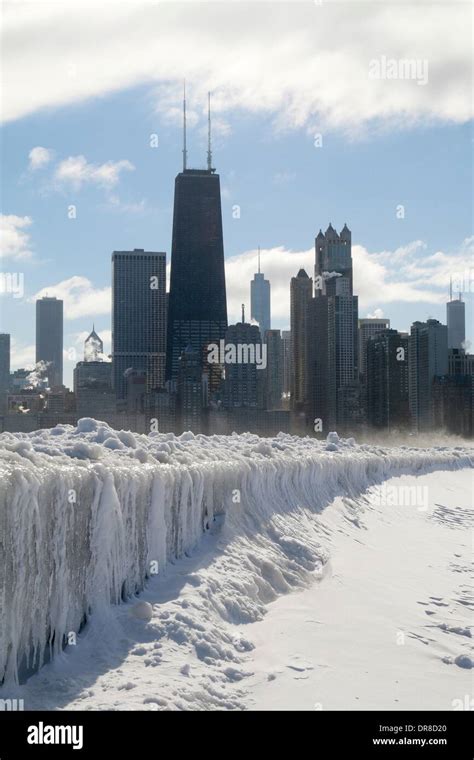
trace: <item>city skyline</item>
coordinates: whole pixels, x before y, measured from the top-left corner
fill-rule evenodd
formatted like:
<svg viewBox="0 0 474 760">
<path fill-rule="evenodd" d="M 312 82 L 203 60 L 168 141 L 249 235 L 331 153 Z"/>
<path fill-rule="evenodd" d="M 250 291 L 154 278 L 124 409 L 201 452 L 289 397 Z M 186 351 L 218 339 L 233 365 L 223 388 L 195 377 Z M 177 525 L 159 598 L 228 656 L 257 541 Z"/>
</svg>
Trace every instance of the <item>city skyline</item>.
<svg viewBox="0 0 474 760">
<path fill-rule="evenodd" d="M 109 260 L 112 250 L 166 250 L 169 271 L 172 222 L 172 183 L 181 163 L 181 104 L 183 76 L 188 80 L 188 167 L 205 166 L 207 134 L 207 90 L 213 93 L 214 152 L 221 177 L 229 322 L 237 322 L 242 301 L 249 307 L 248 283 L 252 278 L 260 243 L 262 271 L 272 284 L 272 328 L 288 329 L 290 308 L 287 282 L 302 268 L 312 274 L 312 242 L 322 219 L 341 229 L 345 221 L 354 230 L 353 255 L 360 316 L 388 316 L 395 328 L 406 332 L 414 320 L 442 319 L 451 276 L 456 290 L 462 280 L 466 304 L 467 339 L 471 341 L 473 275 L 469 259 L 473 247 L 469 155 L 473 143 L 468 114 L 463 104 L 469 82 L 455 75 L 452 61 L 466 57 L 468 35 L 462 8 L 450 9 L 449 24 L 456 32 L 456 46 L 435 44 L 443 24 L 443 10 L 423 23 L 423 33 L 417 44 L 417 54 L 429 63 L 427 82 L 369 79 L 369 65 L 387 44 L 395 57 L 401 50 L 395 23 L 374 28 L 380 9 L 374 12 L 375 22 L 363 21 L 366 43 L 354 50 L 343 35 L 338 42 L 344 73 L 330 89 L 320 86 L 307 37 L 313 35 L 315 48 L 323 60 L 331 53 L 327 32 L 339 18 L 340 9 L 322 6 L 295 9 L 284 21 L 280 10 L 273 19 L 296 61 L 287 81 L 287 101 L 278 95 L 277 80 L 256 81 L 251 66 L 245 68 L 242 82 L 232 82 L 224 41 L 227 33 L 222 24 L 222 37 L 209 43 L 221 53 L 222 72 L 205 71 L 200 58 L 193 69 L 178 67 L 173 50 L 171 76 L 165 79 L 158 64 L 155 82 L 147 83 L 142 71 L 134 79 L 112 80 L 98 82 L 94 91 L 77 37 L 71 40 L 71 62 L 60 75 L 57 42 L 63 22 L 53 9 L 45 20 L 41 49 L 48 45 L 51 77 L 38 100 L 24 97 L 22 65 L 8 53 L 5 64 L 17 73 L 18 91 L 8 100 L 3 129 L 3 270 L 24 275 L 23 298 L 7 292 L 0 295 L 1 329 L 13 334 L 12 368 L 34 364 L 33 318 L 35 298 L 50 294 L 65 300 L 64 373 L 68 385 L 72 385 L 72 349 L 79 351 L 93 320 L 104 339 L 106 353 L 110 353 L 111 303 Z M 134 14 L 126 23 L 120 9 L 116 22 L 119 36 L 131 23 L 137 38 L 147 33 Z M 235 44 L 243 45 L 243 12 L 233 6 Z M 17 19 L 14 37 L 19 46 L 28 35 L 28 20 Z M 282 63 L 271 46 L 266 50 L 277 77 Z M 89 19 L 93 39 L 104 21 L 100 14 Z M 187 4 L 186 13 L 202 26 L 203 18 Z M 148 7 L 147 14 L 160 20 L 162 9 Z"/>
</svg>

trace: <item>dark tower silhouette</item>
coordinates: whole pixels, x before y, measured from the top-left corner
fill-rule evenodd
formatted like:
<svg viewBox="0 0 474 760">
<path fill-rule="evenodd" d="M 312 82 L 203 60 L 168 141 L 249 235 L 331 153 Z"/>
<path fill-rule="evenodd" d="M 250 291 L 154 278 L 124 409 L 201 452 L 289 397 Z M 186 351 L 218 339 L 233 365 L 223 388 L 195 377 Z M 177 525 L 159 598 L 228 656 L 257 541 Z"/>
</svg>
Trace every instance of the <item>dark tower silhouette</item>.
<svg viewBox="0 0 474 760">
<path fill-rule="evenodd" d="M 186 143 L 186 112 L 183 100 L 184 123 L 183 171 L 176 176 L 175 184 L 170 289 L 168 310 L 166 379 L 177 379 L 179 358 L 189 346 L 201 356 L 205 345 L 224 339 L 227 327 L 227 314 L 220 188 L 220 178 L 213 167 L 210 138 L 210 108 L 209 113 L 209 139 L 206 169 L 188 169 Z"/>
</svg>

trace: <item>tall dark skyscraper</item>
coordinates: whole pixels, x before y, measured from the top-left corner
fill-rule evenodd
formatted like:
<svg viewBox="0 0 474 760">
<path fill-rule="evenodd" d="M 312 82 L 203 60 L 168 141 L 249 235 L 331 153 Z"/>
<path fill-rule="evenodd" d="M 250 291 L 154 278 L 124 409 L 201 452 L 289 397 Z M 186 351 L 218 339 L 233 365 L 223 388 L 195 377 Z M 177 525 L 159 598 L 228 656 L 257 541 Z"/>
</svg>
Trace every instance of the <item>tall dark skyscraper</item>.
<svg viewBox="0 0 474 760">
<path fill-rule="evenodd" d="M 409 340 L 409 401 L 412 427 L 415 432 L 425 431 L 433 428 L 434 424 L 433 383 L 435 376 L 443 376 L 448 374 L 448 331 L 447 326 L 434 319 L 429 319 L 424 323 L 418 321 L 412 324 Z"/>
<path fill-rule="evenodd" d="M 409 428 L 410 421 L 409 408 L 408 353 L 408 336 L 402 334 L 395 330 L 387 328 L 373 333 L 366 344 L 366 360 L 364 364 L 367 384 L 367 419 L 370 426 L 387 431 Z"/>
<path fill-rule="evenodd" d="M 48 366 L 44 373 L 48 380 L 49 387 L 61 386 L 63 382 L 63 301 L 52 297 L 44 297 L 36 301 L 36 363 L 45 362 Z"/>
<path fill-rule="evenodd" d="M 309 324 L 311 332 L 309 358 L 309 392 L 314 418 L 322 421 L 322 432 L 333 428 L 349 429 L 357 422 L 360 410 L 360 392 L 358 378 L 358 297 L 353 295 L 353 285 L 351 243 L 351 233 L 346 224 L 339 235 L 330 224 L 325 233 L 320 231 L 315 241 L 315 268 L 314 299 L 311 305 Z"/>
<path fill-rule="evenodd" d="M 291 278 L 290 291 L 291 348 L 291 376 L 290 380 L 291 398 L 291 407 L 293 411 L 301 412 L 305 410 L 308 399 L 308 386 L 309 374 L 308 359 L 310 336 L 309 329 L 310 307 L 312 296 L 312 281 L 304 269 L 300 269 L 296 277 Z"/>
<path fill-rule="evenodd" d="M 7 406 L 7 396 L 10 385 L 10 334 L 0 333 L 0 414 L 5 413 Z"/>
<path fill-rule="evenodd" d="M 0 333 L 0 394 L 8 391 L 10 383 L 10 334 Z"/>
<path fill-rule="evenodd" d="M 273 330 L 268 330 L 265 335 L 265 342 L 267 346 L 266 388 L 266 408 L 270 410 L 277 409 L 282 409 L 283 379 L 284 372 L 283 361 L 284 363 L 283 346 L 280 330 Z"/>
<path fill-rule="evenodd" d="M 367 345 L 370 338 L 374 335 L 390 328 L 390 320 L 381 318 L 363 318 L 358 320 L 358 343 L 359 353 L 358 357 L 359 363 L 359 374 L 362 381 L 365 382 L 366 378 L 366 369 Z"/>
<path fill-rule="evenodd" d="M 180 356 L 189 346 L 201 356 L 206 345 L 224 339 L 227 328 L 227 314 L 220 184 L 220 178 L 213 167 L 210 143 L 210 120 L 209 116 L 209 149 L 206 169 L 187 169 L 186 142 L 184 138 L 183 159 L 183 171 L 177 175 L 175 182 L 170 288 L 168 312 L 166 379 L 176 379 L 178 374 L 178 364 Z M 184 136 L 186 135 L 185 106 L 184 100 Z"/>
<path fill-rule="evenodd" d="M 265 380 L 264 369 L 259 369 L 255 359 L 259 357 L 262 341 L 260 331 L 257 325 L 245 322 L 244 309 L 242 315 L 242 321 L 230 326 L 226 333 L 225 341 L 226 345 L 236 346 L 236 360 L 225 365 L 224 403 L 227 409 L 259 407 L 259 385 Z M 244 361 L 237 360 L 240 353 Z"/>
<path fill-rule="evenodd" d="M 166 254 L 162 252 L 147 252 L 142 249 L 136 249 L 132 251 L 114 251 L 112 255 L 112 330 L 113 386 L 117 399 L 121 400 L 125 399 L 127 386 L 125 373 L 129 368 L 146 374 L 146 392 L 163 386 L 165 374 L 166 302 Z"/>
<path fill-rule="evenodd" d="M 349 291 L 351 296 L 353 292 L 352 259 L 351 250 L 351 233 L 346 224 L 339 235 L 330 223 L 325 234 L 320 230 L 315 242 L 315 294 L 336 295 L 336 278 L 341 277 L 347 278 L 349 282 Z"/>
</svg>

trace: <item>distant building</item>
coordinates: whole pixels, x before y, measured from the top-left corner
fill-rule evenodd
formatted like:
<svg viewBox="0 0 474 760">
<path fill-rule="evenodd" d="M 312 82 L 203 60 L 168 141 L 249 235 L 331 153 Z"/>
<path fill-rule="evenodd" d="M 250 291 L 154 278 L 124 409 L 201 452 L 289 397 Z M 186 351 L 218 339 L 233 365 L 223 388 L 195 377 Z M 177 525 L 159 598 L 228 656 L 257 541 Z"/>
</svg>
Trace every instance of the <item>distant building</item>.
<svg viewBox="0 0 474 760">
<path fill-rule="evenodd" d="M 291 402 L 291 409 L 298 412 L 305 412 L 308 400 L 309 346 L 310 336 L 309 332 L 310 306 L 312 295 L 312 281 L 304 269 L 300 269 L 296 277 L 291 278 L 290 291 L 291 354 L 290 364 L 291 368 L 290 386 Z"/>
<path fill-rule="evenodd" d="M 358 297 L 353 295 L 353 285 L 351 243 L 351 232 L 345 224 L 339 235 L 330 224 L 325 233 L 319 232 L 315 240 L 315 269 L 314 298 L 311 308 L 310 324 L 311 328 L 309 359 L 309 394 L 311 414 L 325 432 L 335 428 L 346 430 L 352 429 L 359 424 L 361 416 L 358 370 Z"/>
<path fill-rule="evenodd" d="M 267 366 L 265 372 L 266 391 L 265 392 L 266 410 L 279 410 L 283 408 L 282 404 L 283 388 L 283 376 L 284 372 L 283 361 L 283 343 L 281 337 L 280 330 L 267 330 L 265 337 L 265 341 L 267 348 Z"/>
<path fill-rule="evenodd" d="M 330 223 L 325 233 L 320 230 L 315 240 L 315 295 L 321 294 L 326 295 L 335 295 L 335 289 L 334 280 L 340 277 L 345 277 L 349 282 L 348 290 L 351 295 L 353 291 L 352 261 L 351 250 L 351 232 L 345 224 L 339 235 Z"/>
<path fill-rule="evenodd" d="M 124 400 L 126 396 L 126 370 L 131 369 L 144 372 L 146 376 L 146 392 L 164 386 L 165 379 L 166 303 L 166 254 L 162 252 L 147 252 L 142 249 L 135 249 L 131 251 L 114 251 L 112 255 L 112 345 L 113 367 L 113 387 L 118 400 Z"/>
<path fill-rule="evenodd" d="M 88 360 L 77 364 L 74 370 L 74 393 L 76 400 L 76 410 L 79 417 L 89 416 L 103 418 L 107 415 L 114 414 L 116 410 L 116 404 L 115 395 L 112 390 L 112 363 L 110 362 Z"/>
<path fill-rule="evenodd" d="M 45 363 L 44 376 L 48 378 L 49 388 L 63 386 L 63 301 L 52 297 L 44 297 L 36 301 L 36 363 Z"/>
<path fill-rule="evenodd" d="M 448 349 L 464 349 L 465 341 L 465 304 L 461 299 L 461 294 L 459 294 L 459 298 L 456 300 L 450 300 L 447 304 L 447 321 L 448 343 Z"/>
<path fill-rule="evenodd" d="M 0 333 L 0 414 L 6 412 L 7 396 L 10 386 L 10 335 L 5 333 Z"/>
<path fill-rule="evenodd" d="M 288 398 L 290 393 L 291 371 L 291 330 L 283 330 L 282 335 L 283 368 L 283 393 Z"/>
<path fill-rule="evenodd" d="M 271 297 L 270 292 L 271 288 L 269 280 L 265 279 L 264 275 L 260 270 L 260 247 L 258 253 L 258 272 L 254 274 L 254 278 L 251 282 L 251 319 L 255 320 L 259 325 L 262 340 L 264 341 L 266 332 L 271 329 Z"/>
<path fill-rule="evenodd" d="M 144 396 L 144 413 L 148 426 L 147 432 L 153 432 L 153 431 L 165 433 L 170 432 L 176 432 L 176 393 L 172 393 L 168 390 L 164 388 L 160 388 L 151 391 Z"/>
<path fill-rule="evenodd" d="M 434 426 L 433 389 L 434 377 L 448 374 L 447 326 L 434 319 L 428 319 L 427 322 L 416 322 L 412 325 L 409 340 L 409 400 L 412 429 L 417 432 L 431 430 Z"/>
<path fill-rule="evenodd" d="M 60 415 L 68 414 L 74 411 L 74 394 L 68 389 L 62 386 L 46 392 L 45 397 L 45 405 L 44 410 L 46 414 L 59 416 Z"/>
<path fill-rule="evenodd" d="M 97 333 L 96 333 L 93 325 L 92 332 L 89 334 L 84 343 L 84 362 L 93 361 L 98 361 L 103 359 L 103 342 Z"/>
<path fill-rule="evenodd" d="M 225 363 L 225 377 L 224 404 L 227 409 L 231 409 L 244 407 L 257 408 L 261 407 L 261 396 L 259 392 L 264 384 L 264 369 L 257 369 L 257 358 L 262 355 L 262 340 L 259 328 L 257 325 L 247 323 L 243 314 L 242 321 L 228 327 L 225 338 L 225 346 L 231 346 L 234 354 L 232 361 Z"/>
<path fill-rule="evenodd" d="M 358 344 L 359 354 L 358 358 L 359 362 L 359 374 L 361 382 L 365 383 L 366 377 L 366 353 L 368 340 L 374 335 L 390 328 L 390 320 L 381 318 L 362 318 L 358 320 Z"/>
<path fill-rule="evenodd" d="M 373 335 L 368 341 L 366 347 L 367 354 L 366 369 L 367 393 L 367 419 L 369 426 L 390 432 L 394 430 L 408 429 L 410 425 L 408 375 L 408 337 L 392 329 L 387 329 Z"/>
<path fill-rule="evenodd" d="M 30 387 L 30 380 L 31 370 L 23 368 L 18 369 L 11 373 L 10 378 L 10 387 L 12 392 L 16 392 L 26 388 Z"/>
<path fill-rule="evenodd" d="M 202 377 L 202 362 L 201 353 L 194 350 L 190 344 L 180 357 L 178 369 L 177 392 L 177 422 L 179 430 L 183 432 L 188 430 L 196 433 L 203 432 L 204 418 L 203 388 Z"/>
<path fill-rule="evenodd" d="M 465 353 L 464 349 L 459 349 L 455 348 L 448 351 L 448 373 L 451 375 L 474 375 L 474 354 Z"/>
<path fill-rule="evenodd" d="M 335 382 L 335 394 L 330 395 L 329 416 L 330 422 L 338 428 L 343 429 L 353 428 L 359 421 L 358 401 L 359 397 L 358 370 L 358 337 L 357 333 L 358 315 L 358 297 L 352 295 L 349 291 L 349 279 L 344 276 L 334 280 L 335 288 L 335 294 L 328 296 L 328 362 L 329 382 L 330 386 Z M 330 403 L 335 399 L 335 409 Z"/>
<path fill-rule="evenodd" d="M 438 429 L 442 429 L 449 433 L 472 439 L 474 431 L 474 375 L 455 374 L 434 377 L 433 391 L 434 426 Z"/>
</svg>

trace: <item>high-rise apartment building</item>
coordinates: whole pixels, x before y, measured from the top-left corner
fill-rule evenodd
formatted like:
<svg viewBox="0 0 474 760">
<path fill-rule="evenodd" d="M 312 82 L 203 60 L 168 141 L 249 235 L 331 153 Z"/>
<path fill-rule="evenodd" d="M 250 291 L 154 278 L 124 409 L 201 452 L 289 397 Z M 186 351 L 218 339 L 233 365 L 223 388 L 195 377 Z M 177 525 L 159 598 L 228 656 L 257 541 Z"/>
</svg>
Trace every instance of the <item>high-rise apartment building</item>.
<svg viewBox="0 0 474 760">
<path fill-rule="evenodd" d="M 7 396 L 10 386 L 10 335 L 5 333 L 0 333 L 0 414 L 5 413 L 7 409 Z"/>
<path fill-rule="evenodd" d="M 291 330 L 283 330 L 281 334 L 282 340 L 283 364 L 283 393 L 287 398 L 290 391 L 291 365 Z"/>
<path fill-rule="evenodd" d="M 407 429 L 410 423 L 408 381 L 408 335 L 403 335 L 392 329 L 388 329 L 375 333 L 366 343 L 367 358 L 366 365 L 367 399 L 367 419 L 369 426 L 390 432 L 394 430 Z"/>
<path fill-rule="evenodd" d="M 390 328 L 390 320 L 382 318 L 362 318 L 358 320 L 358 350 L 359 374 L 361 381 L 365 383 L 366 369 L 366 353 L 368 340 L 374 335 Z"/>
<path fill-rule="evenodd" d="M 433 393 L 433 384 L 435 376 L 448 375 L 448 335 L 447 326 L 442 324 L 437 319 L 428 319 L 427 322 L 416 322 L 412 324 L 409 340 L 408 354 L 409 358 L 409 397 L 411 424 L 414 431 L 424 431 L 432 429 L 434 422 Z"/>
<path fill-rule="evenodd" d="M 283 345 L 280 330 L 268 330 L 265 335 L 265 341 L 267 353 L 266 380 L 266 409 L 271 410 L 282 409 L 283 381 L 284 368 L 283 365 Z"/>
<path fill-rule="evenodd" d="M 10 384 L 10 334 L 0 333 L 0 394 L 8 392 Z"/>
<path fill-rule="evenodd" d="M 63 382 L 63 301 L 53 297 L 44 297 L 36 301 L 36 363 L 44 363 L 44 370 L 40 370 L 44 377 L 48 379 L 48 384 L 50 388 L 61 386 Z"/>
<path fill-rule="evenodd" d="M 181 432 L 190 430 L 196 433 L 203 432 L 203 418 L 204 412 L 203 393 L 202 356 L 189 345 L 179 358 L 177 386 L 177 423 Z"/>
<path fill-rule="evenodd" d="M 125 400 L 127 384 L 125 373 L 129 369 L 145 373 L 146 391 L 162 387 L 165 381 L 166 309 L 166 254 L 162 252 L 147 252 L 141 248 L 131 251 L 114 251 L 112 255 L 112 345 L 113 367 L 113 387 L 118 400 Z"/>
<path fill-rule="evenodd" d="M 290 380 L 291 406 L 293 411 L 304 412 L 308 403 L 309 362 L 310 334 L 309 328 L 310 322 L 310 308 L 312 296 L 312 281 L 304 269 L 300 269 L 296 277 L 291 278 L 290 293 L 291 352 L 291 376 Z"/>
<path fill-rule="evenodd" d="M 229 354 L 233 361 L 225 361 L 225 381 L 224 404 L 227 409 L 243 408 L 257 408 L 261 407 L 259 389 L 263 385 L 265 369 L 261 360 L 263 356 L 262 340 L 259 328 L 255 325 L 246 322 L 243 314 L 242 321 L 228 327 L 225 338 L 225 345 L 231 347 L 229 351 L 233 351 L 233 356 Z M 263 369 L 257 368 L 259 363 Z"/>
</svg>

